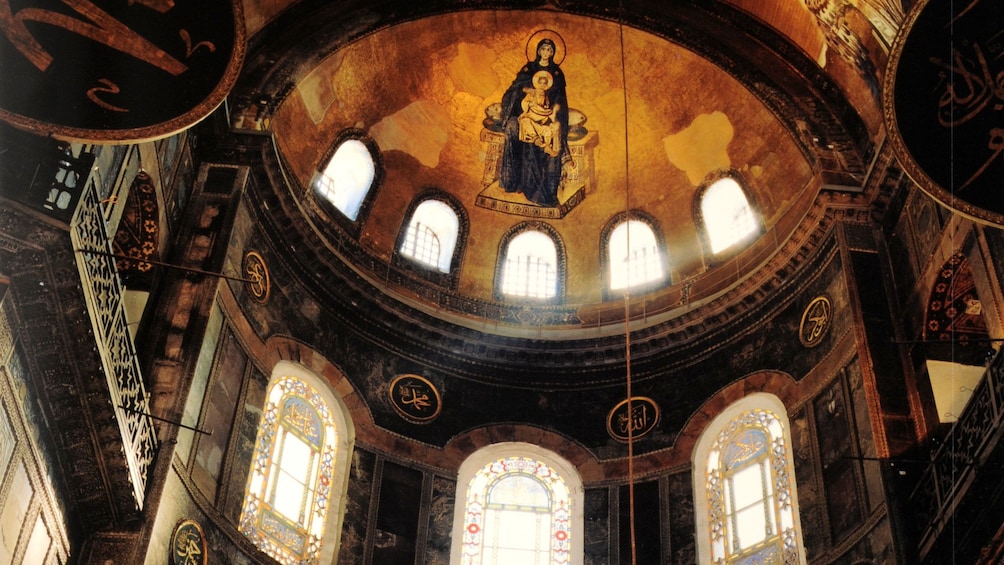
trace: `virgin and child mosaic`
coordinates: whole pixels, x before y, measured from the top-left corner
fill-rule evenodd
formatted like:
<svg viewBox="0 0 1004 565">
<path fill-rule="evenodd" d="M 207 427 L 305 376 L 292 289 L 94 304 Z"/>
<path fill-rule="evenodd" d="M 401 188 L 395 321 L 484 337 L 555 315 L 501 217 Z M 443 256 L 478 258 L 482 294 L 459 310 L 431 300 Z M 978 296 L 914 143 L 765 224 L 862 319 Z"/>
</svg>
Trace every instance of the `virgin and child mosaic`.
<svg viewBox="0 0 1004 565">
<path fill-rule="evenodd" d="M 585 115 L 569 107 L 566 89 L 566 77 L 561 67 L 565 54 L 565 44 L 558 33 L 548 30 L 541 30 L 532 35 L 527 44 L 527 62 L 518 72 L 498 103 L 491 104 L 486 110 L 482 139 L 487 145 L 484 181 L 485 190 L 478 198 L 478 205 L 513 214 L 542 217 L 561 217 L 585 197 L 585 171 L 581 171 L 581 165 L 589 160 L 586 155 L 597 142 L 584 128 Z"/>
</svg>

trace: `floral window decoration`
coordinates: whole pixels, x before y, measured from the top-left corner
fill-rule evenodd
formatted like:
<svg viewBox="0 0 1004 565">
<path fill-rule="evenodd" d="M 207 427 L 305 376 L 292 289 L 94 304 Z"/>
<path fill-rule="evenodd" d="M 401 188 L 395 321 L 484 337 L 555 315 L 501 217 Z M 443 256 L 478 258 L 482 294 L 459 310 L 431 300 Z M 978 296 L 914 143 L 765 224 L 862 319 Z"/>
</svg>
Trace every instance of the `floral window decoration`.
<svg viewBox="0 0 1004 565">
<path fill-rule="evenodd" d="M 254 453 L 254 457 L 240 523 L 240 531 L 264 552 L 284 565 L 316 562 L 319 557 L 332 495 L 332 482 L 336 449 L 336 427 L 328 407 L 319 393 L 303 380 L 289 375 L 277 380 L 270 386 Z"/>
<path fill-rule="evenodd" d="M 572 502 L 570 490 L 565 481 L 551 466 L 534 458 L 518 456 L 508 456 L 491 461 L 480 469 L 469 483 L 466 500 L 461 563 L 465 565 L 499 565 L 517 563 L 524 565 L 542 565 L 571 563 L 572 532 L 571 523 Z"/>
</svg>

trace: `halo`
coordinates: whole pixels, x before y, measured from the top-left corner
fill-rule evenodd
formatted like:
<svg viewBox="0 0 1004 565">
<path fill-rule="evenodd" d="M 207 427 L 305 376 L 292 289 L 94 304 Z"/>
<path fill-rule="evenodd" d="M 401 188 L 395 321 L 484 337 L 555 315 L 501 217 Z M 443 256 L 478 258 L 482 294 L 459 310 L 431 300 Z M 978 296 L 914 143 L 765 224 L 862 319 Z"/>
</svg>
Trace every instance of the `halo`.
<svg viewBox="0 0 1004 565">
<path fill-rule="evenodd" d="M 551 39 L 555 45 L 555 53 L 552 59 L 555 64 L 559 65 L 563 62 L 566 52 L 566 47 L 562 37 L 558 32 L 548 29 L 543 29 L 537 31 L 530 36 L 526 45 L 526 52 L 527 60 L 533 62 L 537 57 L 537 47 L 540 41 L 544 39 Z"/>
<path fill-rule="evenodd" d="M 546 78 L 547 82 L 547 87 L 543 90 L 548 90 L 552 87 L 554 82 L 553 77 L 550 72 L 544 70 L 540 70 L 535 73 L 532 78 L 531 85 L 536 86 L 538 76 L 542 76 Z"/>
</svg>

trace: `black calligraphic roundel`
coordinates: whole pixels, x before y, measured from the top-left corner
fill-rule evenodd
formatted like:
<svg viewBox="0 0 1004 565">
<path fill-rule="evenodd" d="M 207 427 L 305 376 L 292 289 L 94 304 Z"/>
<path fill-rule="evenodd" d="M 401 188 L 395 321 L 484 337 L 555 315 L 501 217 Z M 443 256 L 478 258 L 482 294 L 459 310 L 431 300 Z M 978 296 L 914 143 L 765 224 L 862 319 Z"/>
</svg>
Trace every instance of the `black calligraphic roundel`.
<svg viewBox="0 0 1004 565">
<path fill-rule="evenodd" d="M 650 398 L 641 396 L 634 396 L 620 402 L 608 413 L 607 422 L 607 429 L 610 436 L 618 441 L 631 442 L 638 440 L 656 428 L 660 419 L 661 411 L 657 403 Z"/>
<path fill-rule="evenodd" d="M 0 68 L 4 77 L 0 84 L 0 118 L 22 129 L 67 140 L 117 142 L 133 142 L 166 136 L 188 127 L 206 116 L 221 103 L 236 79 L 244 54 L 245 31 L 240 0 L 70 0 L 0 0 Z"/>
<path fill-rule="evenodd" d="M 982 222 L 1004 228 L 1004 199 L 1000 190 L 1004 181 L 1004 35 L 1000 24 L 1004 19 L 1004 3 L 997 0 L 928 0 L 917 4 L 908 16 L 893 47 L 886 75 L 883 108 L 890 139 L 907 173 L 922 189 L 948 208 Z"/>
<path fill-rule="evenodd" d="M 205 536 L 201 526 L 193 520 L 185 519 L 178 523 L 172 536 L 171 551 L 171 565 L 206 565 L 208 557 L 207 546 Z"/>
<path fill-rule="evenodd" d="M 399 415 L 410 422 L 423 424 L 433 421 L 439 414 L 442 407 L 442 401 L 438 390 L 432 382 L 418 375 L 404 374 L 394 378 L 387 389 L 392 404 Z"/>
</svg>

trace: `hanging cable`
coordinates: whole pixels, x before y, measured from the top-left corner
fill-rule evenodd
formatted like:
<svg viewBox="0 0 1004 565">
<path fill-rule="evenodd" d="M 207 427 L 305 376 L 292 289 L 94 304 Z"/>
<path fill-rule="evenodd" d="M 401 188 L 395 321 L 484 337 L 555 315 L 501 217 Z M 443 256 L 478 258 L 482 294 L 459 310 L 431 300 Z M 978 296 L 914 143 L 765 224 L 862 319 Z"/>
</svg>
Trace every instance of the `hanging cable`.
<svg viewBox="0 0 1004 565">
<path fill-rule="evenodd" d="M 622 94 L 624 117 L 624 183 L 626 230 L 626 287 L 624 293 L 625 357 L 628 461 L 628 485 L 631 564 L 637 565 L 635 502 L 633 429 L 632 418 L 633 411 L 632 396 L 631 344 L 630 339 L 630 290 L 632 282 L 630 213 L 631 207 L 628 131 L 628 106 L 626 76 L 626 62 L 624 36 L 624 16 L 623 1 L 619 5 L 619 18 L 618 22 L 621 66 Z"/>
</svg>

